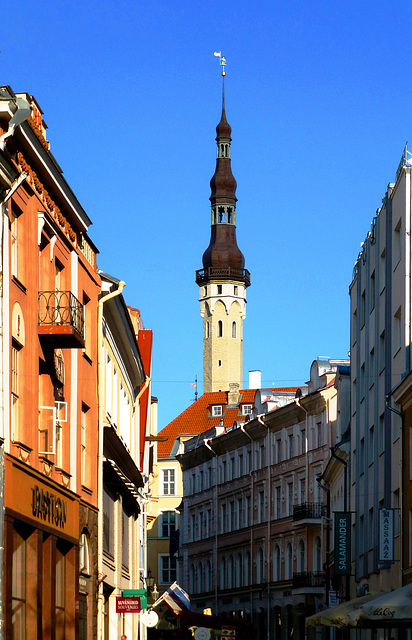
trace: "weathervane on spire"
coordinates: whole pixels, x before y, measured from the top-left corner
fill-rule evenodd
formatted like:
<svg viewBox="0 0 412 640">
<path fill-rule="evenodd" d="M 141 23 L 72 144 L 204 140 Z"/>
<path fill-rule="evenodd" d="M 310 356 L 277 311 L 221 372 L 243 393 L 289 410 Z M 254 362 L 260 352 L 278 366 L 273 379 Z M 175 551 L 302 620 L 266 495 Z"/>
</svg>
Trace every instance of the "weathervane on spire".
<svg viewBox="0 0 412 640">
<path fill-rule="evenodd" d="M 221 73 L 222 77 L 225 77 L 226 73 L 225 69 L 226 63 L 226 59 L 225 57 L 221 55 L 221 51 L 219 52 L 214 52 L 214 56 L 219 57 L 220 61 L 220 65 L 222 66 L 222 71 Z"/>
</svg>

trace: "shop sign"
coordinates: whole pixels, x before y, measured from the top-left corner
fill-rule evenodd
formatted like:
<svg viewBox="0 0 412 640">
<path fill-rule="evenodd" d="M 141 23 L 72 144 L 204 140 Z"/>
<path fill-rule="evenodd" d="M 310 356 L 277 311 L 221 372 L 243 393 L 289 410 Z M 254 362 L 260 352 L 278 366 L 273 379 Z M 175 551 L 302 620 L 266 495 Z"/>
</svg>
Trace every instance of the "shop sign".
<svg viewBox="0 0 412 640">
<path fill-rule="evenodd" d="M 116 597 L 116 613 L 140 613 L 141 609 L 140 597 Z"/>
<path fill-rule="evenodd" d="M 221 632 L 221 637 L 222 639 L 229 638 L 233 640 L 236 638 L 236 628 L 235 626 L 227 625 L 222 625 Z"/>
<path fill-rule="evenodd" d="M 394 562 L 394 509 L 383 509 L 385 508 L 379 510 L 379 553 L 378 562 L 385 563 L 390 563 Z"/>
<path fill-rule="evenodd" d="M 334 512 L 334 546 L 335 564 L 334 569 L 335 575 L 350 575 L 351 565 L 351 560 L 350 556 L 351 550 L 351 539 L 350 535 L 351 515 L 349 512 Z"/>
<path fill-rule="evenodd" d="M 67 518 L 67 502 L 49 491 L 41 490 L 36 484 L 32 489 L 32 512 L 33 516 L 37 517 L 48 523 L 64 528 Z"/>
</svg>

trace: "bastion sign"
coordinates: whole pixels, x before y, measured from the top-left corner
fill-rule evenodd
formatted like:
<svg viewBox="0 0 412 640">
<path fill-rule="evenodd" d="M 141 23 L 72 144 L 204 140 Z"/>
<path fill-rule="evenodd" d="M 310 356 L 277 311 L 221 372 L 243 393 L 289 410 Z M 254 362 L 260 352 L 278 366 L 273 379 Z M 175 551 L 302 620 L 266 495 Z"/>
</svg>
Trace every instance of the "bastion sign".
<svg viewBox="0 0 412 640">
<path fill-rule="evenodd" d="M 336 575 L 350 575 L 351 564 L 350 559 L 350 550 L 351 546 L 350 533 L 351 518 L 349 512 L 334 512 L 334 550 L 335 560 L 334 571 Z"/>
<path fill-rule="evenodd" d="M 44 521 L 59 527 L 63 528 L 67 518 L 67 502 L 54 494 L 35 485 L 32 489 L 32 512 L 33 516 L 37 517 Z"/>
</svg>

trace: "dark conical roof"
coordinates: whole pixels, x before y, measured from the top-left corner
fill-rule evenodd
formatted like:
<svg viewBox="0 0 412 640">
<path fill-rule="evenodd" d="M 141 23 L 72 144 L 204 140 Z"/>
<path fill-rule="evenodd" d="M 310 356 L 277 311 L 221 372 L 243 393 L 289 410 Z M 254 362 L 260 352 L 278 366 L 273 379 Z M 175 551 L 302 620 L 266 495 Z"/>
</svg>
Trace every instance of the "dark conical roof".
<svg viewBox="0 0 412 640">
<path fill-rule="evenodd" d="M 217 135 L 216 140 L 218 141 L 223 138 L 231 140 L 231 127 L 227 121 L 226 117 L 225 108 L 225 99 L 224 82 L 223 78 L 223 91 L 222 108 L 222 112 L 221 119 L 219 123 L 216 128 Z"/>
</svg>

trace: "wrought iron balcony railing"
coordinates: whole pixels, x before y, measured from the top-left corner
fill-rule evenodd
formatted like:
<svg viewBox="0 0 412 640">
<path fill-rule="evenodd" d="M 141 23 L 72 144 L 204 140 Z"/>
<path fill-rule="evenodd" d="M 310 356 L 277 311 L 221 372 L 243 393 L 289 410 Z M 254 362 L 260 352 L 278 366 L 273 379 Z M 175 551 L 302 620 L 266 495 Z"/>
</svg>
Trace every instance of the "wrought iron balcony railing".
<svg viewBox="0 0 412 640">
<path fill-rule="evenodd" d="M 325 586 L 325 572 L 298 572 L 293 574 L 293 588 L 299 588 L 310 587 L 321 588 Z"/>
<path fill-rule="evenodd" d="M 83 306 L 75 296 L 69 291 L 43 291 L 39 293 L 39 313 L 38 317 L 39 333 L 42 335 L 60 337 L 63 346 L 72 347 L 84 347 L 84 321 Z"/>
<path fill-rule="evenodd" d="M 313 503 L 306 502 L 301 504 L 293 506 L 293 520 L 295 521 L 305 519 L 319 519 L 322 517 L 327 515 L 327 509 L 325 504 L 317 502 Z"/>
<path fill-rule="evenodd" d="M 203 269 L 196 271 L 196 282 L 199 286 L 210 279 L 215 280 L 231 280 L 243 282 L 246 287 L 250 286 L 250 274 L 248 270 L 244 269 L 238 269 L 231 267 L 208 267 L 207 269 Z"/>
</svg>

